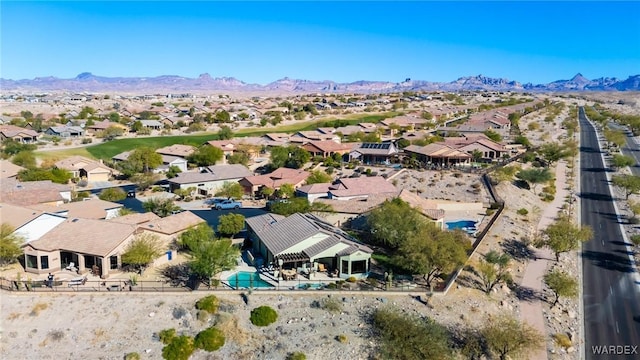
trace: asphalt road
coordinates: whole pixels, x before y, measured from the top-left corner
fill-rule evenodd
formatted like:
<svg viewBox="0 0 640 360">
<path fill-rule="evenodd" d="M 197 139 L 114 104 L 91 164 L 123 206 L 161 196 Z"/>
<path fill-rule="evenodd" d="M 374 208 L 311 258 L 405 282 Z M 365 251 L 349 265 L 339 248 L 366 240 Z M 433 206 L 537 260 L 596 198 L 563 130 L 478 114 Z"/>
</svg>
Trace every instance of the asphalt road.
<svg viewBox="0 0 640 360">
<path fill-rule="evenodd" d="M 582 108 L 580 110 L 581 144 L 580 153 L 581 167 L 580 171 L 581 187 L 580 191 L 582 224 L 592 226 L 595 238 L 583 245 L 582 257 L 583 265 L 583 295 L 584 307 L 585 353 L 586 359 L 640 359 L 640 281 L 628 253 L 630 249 L 623 240 L 618 217 L 614 208 L 603 162 L 595 128 L 587 121 Z"/>
</svg>

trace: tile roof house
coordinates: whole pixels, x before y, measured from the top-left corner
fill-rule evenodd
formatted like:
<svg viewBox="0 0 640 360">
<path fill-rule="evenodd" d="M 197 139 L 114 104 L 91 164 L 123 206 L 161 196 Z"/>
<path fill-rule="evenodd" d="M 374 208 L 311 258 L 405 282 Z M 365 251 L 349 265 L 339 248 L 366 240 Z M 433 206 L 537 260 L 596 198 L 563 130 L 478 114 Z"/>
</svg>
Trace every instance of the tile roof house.
<svg viewBox="0 0 640 360">
<path fill-rule="evenodd" d="M 397 193 L 398 189 L 392 184 L 382 177 L 378 176 L 374 176 L 370 177 L 346 178 L 338 179 L 330 188 L 328 194 L 329 199 L 338 200 L 348 200 L 356 198 L 366 198 L 372 194 Z"/>
<path fill-rule="evenodd" d="M 39 135 L 36 131 L 12 125 L 0 125 L 0 141 L 4 141 L 10 139 L 22 143 L 29 143 L 36 142 Z"/>
<path fill-rule="evenodd" d="M 138 224 L 138 230 L 158 236 L 163 243 L 167 245 L 167 246 L 176 241 L 179 235 L 183 232 L 191 228 L 200 224 L 206 223 L 206 221 L 190 211 L 185 211 L 162 218 L 155 219 L 150 221 Z"/>
<path fill-rule="evenodd" d="M 0 203 L 0 218 L 3 224 L 6 223 L 13 227 L 14 233 L 22 237 L 25 243 L 38 239 L 43 235 L 67 219 L 65 217 L 48 213 L 28 207 L 12 205 L 5 203 Z"/>
<path fill-rule="evenodd" d="M 299 267 L 317 270 L 319 263 L 331 271 L 337 270 L 340 278 L 348 278 L 352 276 L 359 278 L 366 278 L 370 268 L 370 258 L 373 251 L 340 229 L 327 223 L 314 215 L 297 213 L 287 217 L 271 214 L 262 215 L 246 219 L 249 237 L 252 242 L 253 254 L 261 256 L 265 264 L 281 265 L 283 269 L 292 268 L 296 269 Z"/>
<path fill-rule="evenodd" d="M 312 141 L 328 141 L 326 140 L 340 141 L 340 136 L 333 134 L 328 134 L 315 130 L 310 131 L 299 131 L 292 135 L 289 139 L 290 142 L 295 143 L 299 143 L 303 144 Z"/>
<path fill-rule="evenodd" d="M 53 206 L 44 204 L 34 205 L 31 208 L 65 217 L 66 218 L 73 218 L 80 217 L 90 219 L 110 219 L 119 216 L 119 210 L 124 207 L 122 204 L 101 200 L 102 199 L 93 198 L 85 201 L 71 202 Z"/>
<path fill-rule="evenodd" d="M 124 130 L 129 130 L 126 126 L 121 124 L 117 122 L 113 122 L 108 120 L 104 120 L 99 122 L 95 122 L 93 125 L 89 125 L 85 126 L 87 132 L 92 133 L 98 132 L 99 131 L 103 131 L 110 127 L 116 127 L 120 128 Z"/>
<path fill-rule="evenodd" d="M 135 225 L 141 224 L 160 219 L 159 216 L 152 212 L 146 212 L 144 213 L 135 213 L 129 214 L 122 216 L 120 216 L 110 219 L 110 221 L 120 223 Z"/>
<path fill-rule="evenodd" d="M 71 156 L 71 157 L 58 161 L 54 164 L 57 168 L 66 170 L 71 172 L 73 177 L 85 179 L 89 182 L 104 182 L 109 181 L 110 178 L 118 172 L 105 165 L 100 161 L 95 161 L 85 157 L 79 156 Z"/>
<path fill-rule="evenodd" d="M 291 169 L 282 167 L 284 168 L 279 168 L 268 174 L 251 176 L 245 177 L 238 182 L 244 187 L 246 193 L 251 194 L 249 195 L 254 196 L 264 187 L 265 187 L 277 190 L 284 184 L 291 184 L 295 188 L 301 187 L 308 177 L 309 177 L 310 173 L 306 171 L 298 169 Z"/>
<path fill-rule="evenodd" d="M 309 152 L 313 156 L 321 156 L 325 158 L 330 156 L 336 153 L 341 154 L 345 154 L 350 152 L 354 145 L 349 143 L 345 144 L 331 140 L 324 140 L 322 141 L 310 141 L 303 145 L 301 147 Z"/>
<path fill-rule="evenodd" d="M 191 155 L 196 151 L 196 147 L 189 145 L 177 144 L 173 144 L 173 145 L 160 148 L 154 152 L 164 155 L 172 156 L 177 157 L 186 158 Z"/>
<path fill-rule="evenodd" d="M 179 173 L 177 177 L 168 180 L 171 190 L 180 189 L 186 189 L 194 186 L 198 192 L 205 195 L 210 194 L 214 194 L 223 186 L 225 182 L 237 182 L 244 178 L 254 175 L 248 168 L 240 164 L 233 164 L 231 165 L 217 165 L 205 167 L 199 172 L 187 172 Z"/>
<path fill-rule="evenodd" d="M 0 183 L 0 199 L 5 203 L 16 205 L 25 206 L 39 204 L 62 204 L 60 203 L 71 201 L 71 186 L 53 183 L 49 180 L 37 181 L 21 182 L 15 179 L 11 178 L 9 179 L 3 179 Z"/>
<path fill-rule="evenodd" d="M 471 155 L 461 150 L 456 149 L 443 143 L 434 143 L 424 146 L 411 145 L 402 149 L 407 156 L 415 156 L 416 159 L 426 164 L 430 164 L 447 165 L 465 163 L 470 163 L 471 159 Z"/>
<path fill-rule="evenodd" d="M 363 143 L 352 150 L 349 154 L 349 160 L 357 160 L 365 164 L 372 164 L 389 163 L 391 158 L 397 155 L 399 151 L 393 142 L 384 142 L 380 143 Z"/>
<path fill-rule="evenodd" d="M 20 171 L 21 171 L 26 169 L 22 167 L 12 163 L 8 160 L 2 159 L 0 159 L 0 179 L 2 179 L 15 178 Z"/>
<path fill-rule="evenodd" d="M 233 155 L 234 152 L 237 148 L 235 141 L 231 140 L 212 140 L 207 142 L 206 141 L 205 145 L 209 145 L 218 148 L 224 152 L 222 153 L 226 156 Z"/>
</svg>

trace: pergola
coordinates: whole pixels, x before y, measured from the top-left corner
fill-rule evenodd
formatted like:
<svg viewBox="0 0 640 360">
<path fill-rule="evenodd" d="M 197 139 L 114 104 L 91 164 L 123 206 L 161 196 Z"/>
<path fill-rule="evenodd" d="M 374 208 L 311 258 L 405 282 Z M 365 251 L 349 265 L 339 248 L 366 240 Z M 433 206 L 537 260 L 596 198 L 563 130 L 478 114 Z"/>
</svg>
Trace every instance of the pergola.
<svg viewBox="0 0 640 360">
<path fill-rule="evenodd" d="M 274 257 L 275 263 L 281 266 L 285 264 L 294 263 L 306 263 L 310 262 L 310 257 L 303 252 L 299 253 L 292 253 L 280 254 Z"/>
</svg>

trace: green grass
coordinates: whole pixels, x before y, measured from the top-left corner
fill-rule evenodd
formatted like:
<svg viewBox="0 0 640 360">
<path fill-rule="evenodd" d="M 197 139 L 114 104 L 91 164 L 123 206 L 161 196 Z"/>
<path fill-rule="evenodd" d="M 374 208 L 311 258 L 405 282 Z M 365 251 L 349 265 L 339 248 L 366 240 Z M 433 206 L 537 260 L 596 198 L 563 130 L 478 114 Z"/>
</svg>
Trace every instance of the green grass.
<svg viewBox="0 0 640 360">
<path fill-rule="evenodd" d="M 86 150 L 88 149 L 84 147 L 82 148 L 62 149 L 58 150 L 52 149 L 54 150 L 38 151 L 35 152 L 35 156 L 41 160 L 45 160 L 52 159 L 58 160 L 66 158 L 72 156 L 77 155 L 92 158 L 93 156 Z"/>
<path fill-rule="evenodd" d="M 122 152 L 131 150 L 137 147 L 146 146 L 154 148 L 158 148 L 175 144 L 187 144 L 197 146 L 201 145 L 206 141 L 219 139 L 215 133 L 207 133 L 209 134 L 153 137 L 119 139 L 83 148 L 63 150 L 59 151 L 48 151 L 46 156 L 63 158 L 72 155 L 81 155 L 104 160 L 110 159 L 114 156 Z M 387 118 L 399 115 L 401 113 L 393 112 L 387 112 L 378 114 L 358 114 L 350 115 L 340 119 L 332 118 L 310 121 L 301 121 L 298 123 L 291 124 L 268 129 L 242 129 L 234 133 L 236 137 L 260 136 L 269 133 L 288 133 L 302 131 L 314 130 L 320 127 L 332 127 L 337 126 L 352 125 L 363 122 L 370 123 L 376 123 Z"/>
</svg>

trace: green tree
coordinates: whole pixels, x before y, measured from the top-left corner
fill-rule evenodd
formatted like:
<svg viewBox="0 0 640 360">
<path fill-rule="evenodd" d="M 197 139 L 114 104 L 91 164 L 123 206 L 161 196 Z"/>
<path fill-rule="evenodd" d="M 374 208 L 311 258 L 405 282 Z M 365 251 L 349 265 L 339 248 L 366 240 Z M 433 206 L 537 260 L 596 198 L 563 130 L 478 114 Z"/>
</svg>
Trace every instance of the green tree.
<svg viewBox="0 0 640 360">
<path fill-rule="evenodd" d="M 244 194 L 244 190 L 242 186 L 237 182 L 226 181 L 223 185 L 215 194 L 215 196 L 222 196 L 228 199 L 241 199 Z"/>
<path fill-rule="evenodd" d="M 159 175 L 154 173 L 148 172 L 150 173 L 145 173 L 137 174 L 133 175 L 130 179 L 136 185 L 139 190 L 143 191 L 149 188 L 157 182 L 159 178 Z"/>
<path fill-rule="evenodd" d="M 162 255 L 165 249 L 158 236 L 146 233 L 141 234 L 136 236 L 134 240 L 127 246 L 121 256 L 122 262 L 124 265 L 128 265 L 136 269 L 141 274 L 147 266 L 161 255 Z"/>
<path fill-rule="evenodd" d="M 426 120 L 431 120 L 433 119 L 433 115 L 429 112 L 428 111 L 424 111 L 421 113 L 421 117 Z"/>
<path fill-rule="evenodd" d="M 332 177 L 324 172 L 322 172 L 317 170 L 313 170 L 315 171 L 311 171 L 310 175 L 307 179 L 305 184 L 328 183 L 332 182 Z"/>
<path fill-rule="evenodd" d="M 143 125 L 140 120 L 136 120 L 132 125 L 131 127 L 131 131 L 134 132 L 138 133 L 139 132 L 143 129 Z"/>
<path fill-rule="evenodd" d="M 120 122 L 121 118 L 119 114 L 120 113 L 115 112 L 111 112 L 108 116 L 109 121 L 112 122 Z"/>
<path fill-rule="evenodd" d="M 33 151 L 37 149 L 37 145 L 31 144 L 25 144 L 15 141 L 11 139 L 8 139 L 2 142 L 2 152 L 4 156 L 9 157 L 17 154 L 23 151 Z"/>
<path fill-rule="evenodd" d="M 285 198 L 290 198 L 294 196 L 295 190 L 294 186 L 291 184 L 286 183 L 281 185 L 279 189 L 277 190 L 276 195 L 277 197 L 282 199 Z"/>
<path fill-rule="evenodd" d="M 488 349 L 493 353 L 501 360 L 505 360 L 508 358 L 515 359 L 519 358 L 536 349 L 541 348 L 544 344 L 544 337 L 536 330 L 525 322 L 521 322 L 509 315 L 501 315 L 495 318 L 493 317 L 488 321 L 486 321 L 484 326 L 480 331 L 485 340 Z"/>
<path fill-rule="evenodd" d="M 433 281 L 436 277 L 447 275 L 463 265 L 467 259 L 467 251 L 471 245 L 467 237 L 461 232 L 443 231 L 435 227 L 433 223 L 425 223 L 423 222 L 416 231 L 410 233 L 406 239 L 399 248 L 394 260 L 399 266 L 409 271 L 413 274 L 421 274 L 431 289 Z"/>
<path fill-rule="evenodd" d="M 224 140 L 232 139 L 233 137 L 233 132 L 231 128 L 227 126 L 222 126 L 218 132 L 217 133 L 217 137 L 218 135 L 219 139 Z"/>
<path fill-rule="evenodd" d="M 238 214 L 230 213 L 230 214 L 219 216 L 219 224 L 217 229 L 219 233 L 233 237 L 244 229 L 245 225 L 245 218 L 242 214 Z"/>
<path fill-rule="evenodd" d="M 142 203 L 143 207 L 145 211 L 152 212 L 157 215 L 161 217 L 166 217 L 170 215 L 175 211 L 180 209 L 174 202 L 171 198 L 152 197 Z"/>
<path fill-rule="evenodd" d="M 216 239 L 218 240 L 202 241 L 190 250 L 190 258 L 189 265 L 191 272 L 202 279 L 208 280 L 208 285 L 211 286 L 213 277 L 218 273 L 225 270 L 231 270 L 236 266 L 237 258 L 240 253 L 239 249 L 233 245 L 231 240 L 227 239 Z"/>
<path fill-rule="evenodd" d="M 624 132 L 620 130 L 613 130 L 605 127 L 604 132 L 604 136 L 607 142 L 607 145 L 609 148 L 610 144 L 614 144 L 618 147 L 622 147 L 626 142 L 626 136 Z"/>
<path fill-rule="evenodd" d="M 231 118 L 229 113 L 225 110 L 221 110 L 215 113 L 215 122 L 218 123 L 226 123 L 230 122 Z"/>
<path fill-rule="evenodd" d="M 142 172 L 147 173 L 161 165 L 162 165 L 162 156 L 158 153 L 152 148 L 148 147 L 138 147 L 130 153 L 129 157 L 123 162 L 130 164 L 130 168 L 134 170 L 136 174 Z"/>
<path fill-rule="evenodd" d="M 613 185 L 619 187 L 625 191 L 625 195 L 627 200 L 631 194 L 636 194 L 640 193 L 640 177 L 638 176 L 624 174 L 622 175 L 613 175 L 612 180 Z"/>
<path fill-rule="evenodd" d="M 227 162 L 230 164 L 241 164 L 246 166 L 250 163 L 250 158 L 249 154 L 243 151 L 235 151 L 235 152 L 227 157 Z"/>
<path fill-rule="evenodd" d="M 23 237 L 15 233 L 15 229 L 8 223 L 3 222 L 0 226 L 0 266 L 4 266 L 15 262 L 23 253 L 21 246 L 25 240 Z"/>
<path fill-rule="evenodd" d="M 474 149 L 471 154 L 472 158 L 474 162 L 478 162 L 482 159 L 483 155 L 484 154 L 480 151 L 476 149 Z"/>
<path fill-rule="evenodd" d="M 191 155 L 188 158 L 189 161 L 196 164 L 198 166 L 207 166 L 214 165 L 223 158 L 223 151 L 216 147 L 208 145 L 202 145 Z"/>
<path fill-rule="evenodd" d="M 36 159 L 33 151 L 23 151 L 16 154 L 12 157 L 11 162 L 16 165 L 24 167 L 29 169 L 36 168 L 37 164 L 36 163 Z"/>
<path fill-rule="evenodd" d="M 29 169 L 23 170 L 18 173 L 17 178 L 21 181 L 35 181 L 50 180 L 55 183 L 64 184 L 68 184 L 68 183 L 72 176 L 70 172 L 63 169 L 54 168 L 52 169 Z"/>
<path fill-rule="evenodd" d="M 483 259 L 481 259 L 476 269 L 481 279 L 485 293 L 489 294 L 494 287 L 500 283 L 505 282 L 511 282 L 511 276 L 508 271 L 508 267 L 511 260 L 507 254 L 501 254 L 494 250 L 492 250 L 485 254 Z"/>
<path fill-rule="evenodd" d="M 96 137 L 102 138 L 106 141 L 109 141 L 114 139 L 119 136 L 123 135 L 124 131 L 121 127 L 117 126 L 110 126 L 105 129 L 105 130 L 101 131 L 96 134 Z"/>
<path fill-rule="evenodd" d="M 215 239 L 215 235 L 213 230 L 210 226 L 205 223 L 202 223 L 185 231 L 178 236 L 177 244 L 190 251 L 197 248 L 201 243 L 213 241 Z"/>
<path fill-rule="evenodd" d="M 486 129 L 488 130 L 484 131 L 484 135 L 486 136 L 490 139 L 496 142 L 498 142 L 502 141 L 502 136 L 498 133 L 497 132 L 490 129 Z"/>
<path fill-rule="evenodd" d="M 545 246 L 551 249 L 555 253 L 556 261 L 559 261 L 559 255 L 562 253 L 579 249 L 582 242 L 589 241 L 593 236 L 593 232 L 591 228 L 587 226 L 583 226 L 581 227 L 573 224 L 569 218 L 565 217 L 562 217 L 554 223 L 550 225 L 543 231 L 543 236 L 533 244 L 537 247 L 541 247 Z"/>
<path fill-rule="evenodd" d="M 532 185 L 532 189 L 535 195 L 536 191 L 535 190 L 538 184 L 545 183 L 551 180 L 553 177 L 551 173 L 548 168 L 530 168 L 532 169 L 523 170 L 519 171 L 515 176 L 519 179 L 525 181 L 529 184 Z"/>
<path fill-rule="evenodd" d="M 221 348 L 225 343 L 225 337 L 224 333 L 220 330 L 214 327 L 209 327 L 196 335 L 194 344 L 196 348 L 202 349 L 209 352 L 215 351 Z"/>
<path fill-rule="evenodd" d="M 423 318 L 416 315 L 411 315 L 388 308 L 380 308 L 373 311 L 372 320 L 376 335 L 380 341 L 380 358 L 385 359 L 420 360 L 445 360 L 454 358 L 451 339 L 445 327 L 428 318 Z"/>
<path fill-rule="evenodd" d="M 557 143 L 553 142 L 554 143 L 546 143 L 541 146 L 538 151 L 542 158 L 547 161 L 549 165 L 551 165 L 560 160 L 568 156 L 569 154 L 563 146 Z"/>
<path fill-rule="evenodd" d="M 555 296 L 555 300 L 552 305 L 553 308 L 559 301 L 560 296 L 567 297 L 576 297 L 578 294 L 578 284 L 575 278 L 572 277 L 566 273 L 558 270 L 552 270 L 552 271 L 544 275 L 544 281 L 547 286 L 554 292 Z"/>
<path fill-rule="evenodd" d="M 101 200 L 114 202 L 124 200 L 127 196 L 125 192 L 122 188 L 116 187 L 110 187 L 112 188 L 107 188 L 101 191 L 99 195 L 99 197 Z"/>
<path fill-rule="evenodd" d="M 614 154 L 612 158 L 612 166 L 615 168 L 622 168 L 635 165 L 635 161 L 633 157 L 627 156 L 620 154 Z"/>
<path fill-rule="evenodd" d="M 296 146 L 287 146 L 285 147 L 275 147 L 271 149 L 271 160 L 270 165 L 271 169 L 276 169 L 281 167 L 285 167 L 289 168 L 298 169 L 300 168 L 312 158 L 308 151 Z"/>
<path fill-rule="evenodd" d="M 403 242 L 417 232 L 424 224 L 425 220 L 421 214 L 407 203 L 397 197 L 392 200 L 384 202 L 381 206 L 373 210 L 367 218 L 367 224 L 374 240 L 379 243 L 395 249 L 401 246 Z"/>
<path fill-rule="evenodd" d="M 177 177 L 179 173 L 183 172 L 182 171 L 178 166 L 172 165 L 168 168 L 168 169 L 166 173 L 167 178 L 169 178 L 169 179 Z"/>
</svg>

